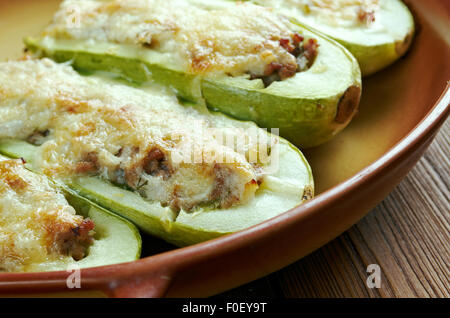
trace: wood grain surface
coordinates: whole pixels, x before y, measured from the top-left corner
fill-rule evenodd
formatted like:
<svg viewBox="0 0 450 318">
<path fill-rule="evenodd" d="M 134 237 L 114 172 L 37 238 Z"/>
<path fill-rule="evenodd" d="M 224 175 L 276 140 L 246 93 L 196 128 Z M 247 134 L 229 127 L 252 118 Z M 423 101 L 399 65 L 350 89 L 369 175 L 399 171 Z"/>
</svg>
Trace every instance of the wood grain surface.
<svg viewBox="0 0 450 318">
<path fill-rule="evenodd" d="M 327 245 L 292 265 L 267 277 L 220 295 L 219 297 L 407 297 L 450 297 L 450 193 L 449 189 L 450 179 L 450 120 L 447 120 L 431 146 L 419 163 L 393 192 L 361 221 L 345 233 Z M 381 288 L 368 289 L 366 282 L 369 275 L 366 271 L 369 264 L 379 264 L 381 271 Z"/>
</svg>

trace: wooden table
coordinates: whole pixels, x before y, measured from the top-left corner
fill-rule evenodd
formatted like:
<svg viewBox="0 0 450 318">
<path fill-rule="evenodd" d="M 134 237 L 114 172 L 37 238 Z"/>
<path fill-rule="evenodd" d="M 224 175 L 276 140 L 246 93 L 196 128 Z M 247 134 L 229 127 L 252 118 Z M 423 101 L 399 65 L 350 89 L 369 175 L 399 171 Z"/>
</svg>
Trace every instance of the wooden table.
<svg viewBox="0 0 450 318">
<path fill-rule="evenodd" d="M 274 297 L 450 297 L 450 174 L 450 119 L 445 124 L 426 154 L 415 168 L 391 194 L 362 220 L 345 233 L 319 250 L 286 268 L 269 276 L 218 296 L 221 297 L 257 297 L 261 296 Z M 379 264 L 381 271 L 381 288 L 369 289 L 365 282 L 370 274 L 366 272 L 368 264 Z"/>
</svg>

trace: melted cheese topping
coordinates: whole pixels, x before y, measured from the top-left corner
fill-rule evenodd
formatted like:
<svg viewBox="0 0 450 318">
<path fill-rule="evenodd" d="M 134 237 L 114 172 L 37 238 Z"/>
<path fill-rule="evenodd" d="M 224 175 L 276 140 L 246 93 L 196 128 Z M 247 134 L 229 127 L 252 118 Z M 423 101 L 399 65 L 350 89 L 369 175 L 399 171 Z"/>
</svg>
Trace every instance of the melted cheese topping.
<svg viewBox="0 0 450 318">
<path fill-rule="evenodd" d="M 291 23 L 285 18 L 274 13 L 272 9 L 265 8 L 248 3 L 225 2 L 219 6 L 210 6 L 184 0 L 128 0 L 98 1 L 86 0 L 80 1 L 66 0 L 62 4 L 52 23 L 43 34 L 60 39 L 81 39 L 95 45 L 95 42 L 103 42 L 139 45 L 169 56 L 173 67 L 189 73 L 214 75 L 223 74 L 237 76 L 248 73 L 258 76 L 263 76 L 267 65 L 274 63 L 290 65 L 294 71 L 297 67 L 296 58 L 280 44 L 280 39 L 291 39 L 294 34 Z"/>
<path fill-rule="evenodd" d="M 277 7 L 282 6 L 288 8 L 295 8 L 305 16 L 317 18 L 318 22 L 332 26 L 347 27 L 360 27 L 365 25 L 368 26 L 376 20 L 376 14 L 379 9 L 379 0 L 282 0 L 254 0 L 259 4 L 267 6 Z"/>
<path fill-rule="evenodd" d="M 222 130 L 223 135 L 206 133 L 210 128 L 233 127 L 232 122 L 219 117 L 204 115 L 191 108 L 183 107 L 173 95 L 160 88 L 136 89 L 128 86 L 111 83 L 99 78 L 80 76 L 68 66 L 45 60 L 0 63 L 0 138 L 14 138 L 27 139 L 39 132 L 45 132 L 45 137 L 36 156 L 36 163 L 44 173 L 53 177 L 72 177 L 76 175 L 99 175 L 111 181 L 129 186 L 146 198 L 178 209 L 182 208 L 188 210 L 200 204 L 215 204 L 226 207 L 252 199 L 263 173 L 258 162 L 248 163 L 249 154 L 258 154 L 261 149 L 258 144 L 266 133 L 261 130 L 256 131 L 256 138 L 237 130 Z M 236 149 L 237 145 L 228 141 L 238 134 L 244 135 L 243 151 Z"/>
<path fill-rule="evenodd" d="M 83 220 L 81 216 L 75 215 L 75 211 L 67 202 L 64 196 L 53 188 L 45 177 L 33 173 L 25 169 L 21 160 L 6 160 L 0 162 L 0 271 L 15 272 L 45 270 L 46 266 L 51 268 L 57 264 L 68 264 L 74 261 L 72 257 L 61 252 L 62 237 L 67 233 L 80 226 Z"/>
</svg>

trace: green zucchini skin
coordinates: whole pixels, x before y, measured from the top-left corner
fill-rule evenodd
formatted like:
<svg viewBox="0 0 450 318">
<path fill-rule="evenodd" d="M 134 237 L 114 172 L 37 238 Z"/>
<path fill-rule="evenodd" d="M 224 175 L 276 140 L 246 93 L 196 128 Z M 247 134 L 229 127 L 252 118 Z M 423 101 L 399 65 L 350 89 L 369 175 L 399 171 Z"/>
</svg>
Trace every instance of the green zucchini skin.
<svg viewBox="0 0 450 318">
<path fill-rule="evenodd" d="M 312 24 L 310 20 L 301 14 L 301 9 L 284 4 L 283 0 L 276 0 L 277 9 L 281 13 L 293 19 L 293 22 L 304 26 L 306 25 L 313 29 L 317 32 L 329 37 L 338 42 L 349 50 L 356 58 L 361 68 L 362 76 L 369 76 L 389 66 L 406 54 L 411 45 L 415 31 L 414 18 L 406 5 L 400 0 L 390 0 L 388 9 L 382 8 L 379 13 L 386 24 L 386 28 L 398 29 L 400 28 L 405 31 L 401 34 L 383 41 L 376 41 L 370 32 L 365 32 L 366 37 L 353 37 L 349 31 L 345 34 L 334 32 L 330 33 L 330 29 L 318 24 Z M 244 0 L 260 5 L 269 5 L 266 0 Z M 357 28 L 357 32 L 361 32 L 362 28 Z"/>
<path fill-rule="evenodd" d="M 250 227 L 285 212 L 310 199 L 314 192 L 314 185 L 311 168 L 299 150 L 286 141 L 280 138 L 281 149 L 280 154 L 280 168 L 274 176 L 280 180 L 278 185 L 272 186 L 266 186 L 264 182 L 254 198 L 250 203 L 227 209 L 213 210 L 204 209 L 194 212 L 187 212 L 181 211 L 178 215 L 167 207 L 163 207 L 158 203 L 146 201 L 136 193 L 123 189 L 97 177 L 83 177 L 61 180 L 73 193 L 131 221 L 146 233 L 156 236 L 178 246 L 187 246 L 228 234 Z M 37 147 L 23 141 L 15 140 L 0 140 L 0 153 L 12 158 L 24 157 L 32 168 L 33 160 Z M 283 182 L 289 183 L 294 182 L 294 192 L 284 187 Z"/>
<path fill-rule="evenodd" d="M 194 102 L 205 102 L 209 109 L 221 112 L 240 120 L 253 121 L 261 128 L 280 128 L 280 135 L 301 148 L 315 147 L 329 140 L 346 126 L 357 112 L 361 91 L 361 73 L 356 59 L 341 45 L 314 32 L 305 27 L 291 24 L 308 38 L 317 38 L 319 45 L 318 56 L 310 69 L 282 82 L 275 82 L 265 89 L 261 80 L 250 80 L 239 77 L 210 78 L 187 74 L 143 57 L 142 50 L 146 48 L 134 48 L 132 55 L 128 50 L 125 54 L 124 46 L 110 44 L 114 49 L 100 49 L 85 43 L 73 45 L 63 41 L 57 41 L 47 38 L 26 38 L 24 42 L 29 50 L 42 57 L 48 57 L 60 62 L 70 61 L 77 70 L 105 71 L 117 74 L 133 82 L 139 83 L 153 81 L 173 88 L 179 97 Z"/>
<path fill-rule="evenodd" d="M 85 268 L 109 265 L 134 261 L 140 258 L 142 242 L 141 236 L 136 226 L 129 221 L 117 215 L 112 213 L 80 196 L 74 191 L 58 183 L 53 183 L 62 190 L 69 204 L 76 209 L 77 214 L 81 215 L 94 221 L 95 227 L 94 243 L 89 247 L 88 254 L 85 258 L 67 265 L 75 265 L 80 268 Z M 49 271 L 67 270 L 67 267 L 48 267 Z M 22 156 L 11 155 L 9 152 L 9 158 L 17 158 Z M 9 159 L 0 155 L 0 161 Z"/>
</svg>

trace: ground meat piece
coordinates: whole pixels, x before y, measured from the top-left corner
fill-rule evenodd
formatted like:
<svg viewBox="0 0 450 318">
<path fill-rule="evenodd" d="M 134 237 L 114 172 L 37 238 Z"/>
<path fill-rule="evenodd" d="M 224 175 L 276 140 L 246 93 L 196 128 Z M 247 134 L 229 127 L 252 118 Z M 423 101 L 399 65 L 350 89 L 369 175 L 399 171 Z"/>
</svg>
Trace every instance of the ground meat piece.
<svg viewBox="0 0 450 318">
<path fill-rule="evenodd" d="M 302 54 L 306 59 L 308 62 L 307 66 L 308 70 L 311 67 L 315 60 L 318 54 L 318 49 L 319 45 L 316 39 L 315 39 L 310 38 L 303 46 L 303 50 Z"/>
<path fill-rule="evenodd" d="M 78 162 L 75 168 L 75 172 L 78 174 L 95 173 L 100 169 L 100 166 L 98 160 L 98 154 L 94 152 L 90 152 L 86 154 L 83 157 L 82 161 Z"/>
<path fill-rule="evenodd" d="M 293 36 L 293 42 L 295 47 L 297 47 L 304 41 L 304 37 L 301 35 L 297 33 L 296 32 Z"/>
<path fill-rule="evenodd" d="M 210 195 L 211 202 L 217 203 L 220 208 L 228 208 L 241 201 L 241 198 L 236 190 L 227 180 L 231 172 L 229 168 L 218 165 L 215 165 L 214 170 L 215 177 L 215 181 L 214 188 Z M 256 185 L 258 184 L 257 180 L 253 179 L 247 185 Z"/>
<path fill-rule="evenodd" d="M 62 232 L 58 232 L 57 236 L 55 240 L 59 252 L 64 255 L 68 255 L 72 257 L 76 260 L 81 260 L 86 256 L 88 247 L 93 243 L 92 231 L 94 230 L 95 225 L 93 221 L 89 219 L 85 219 L 76 227 L 69 228 Z"/>
<path fill-rule="evenodd" d="M 294 52 L 295 46 L 291 44 L 291 40 L 289 39 L 281 39 L 279 40 L 280 46 L 281 46 L 285 49 L 290 53 Z"/>
<path fill-rule="evenodd" d="M 145 157 L 132 165 L 128 167 L 121 167 L 115 170 L 111 177 L 114 182 L 128 186 L 134 189 L 139 189 L 147 183 L 142 176 L 144 173 L 151 176 L 161 177 L 165 180 L 169 179 L 173 172 L 173 170 L 170 166 L 165 154 L 159 148 L 152 148 Z M 132 154 L 135 155 L 139 152 L 139 149 L 132 149 Z M 118 155 L 120 156 L 123 150 L 120 150 Z"/>
<path fill-rule="evenodd" d="M 311 67 L 317 57 L 319 44 L 316 39 L 311 38 L 306 41 L 302 35 L 296 33 L 290 38 L 284 38 L 279 40 L 280 47 L 282 47 L 297 59 L 297 68 L 290 64 L 284 64 L 276 62 L 273 62 L 267 65 L 262 76 L 251 74 L 250 79 L 261 79 L 266 87 L 276 81 L 282 81 L 294 76 L 298 72 L 305 71 Z"/>
<path fill-rule="evenodd" d="M 289 64 L 282 67 L 278 72 L 278 74 L 281 80 L 284 80 L 288 78 L 293 77 L 297 72 L 297 68 L 299 67 L 293 66 Z"/>
<path fill-rule="evenodd" d="M 146 174 L 153 176 L 162 176 L 165 180 L 169 178 L 171 173 L 171 168 L 170 170 L 169 164 L 164 153 L 158 148 L 155 148 L 150 151 L 146 157 L 143 162 L 143 169 Z"/>
</svg>

